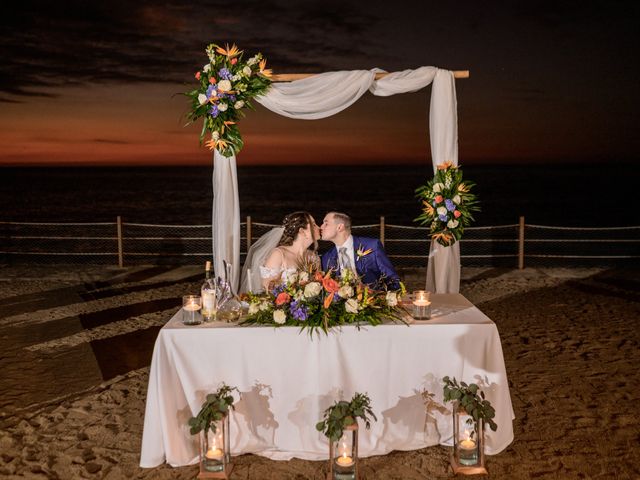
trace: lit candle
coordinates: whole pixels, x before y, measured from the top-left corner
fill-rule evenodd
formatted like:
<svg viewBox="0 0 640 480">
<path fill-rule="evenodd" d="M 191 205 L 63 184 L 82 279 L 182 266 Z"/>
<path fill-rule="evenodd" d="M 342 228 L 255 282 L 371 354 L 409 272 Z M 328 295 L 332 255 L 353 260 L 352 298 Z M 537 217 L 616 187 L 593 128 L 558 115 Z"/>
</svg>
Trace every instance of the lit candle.
<svg viewBox="0 0 640 480">
<path fill-rule="evenodd" d="M 431 304 L 431 302 L 427 300 L 414 300 L 413 303 L 416 306 L 424 307 L 432 305 Z"/>
<path fill-rule="evenodd" d="M 473 440 L 469 439 L 465 439 L 460 442 L 460 448 L 468 450 L 474 450 L 476 447 L 476 442 Z"/>
<path fill-rule="evenodd" d="M 207 459 L 214 460 L 218 460 L 222 459 L 223 454 L 221 449 L 216 447 L 212 447 L 205 454 Z"/>
<path fill-rule="evenodd" d="M 193 312 L 197 311 L 201 309 L 201 307 L 199 304 L 195 303 L 188 303 L 182 308 L 187 311 Z"/>
<path fill-rule="evenodd" d="M 354 461 L 351 456 L 347 456 L 346 451 L 342 456 L 337 458 L 336 463 L 342 467 L 349 467 L 353 465 Z"/>
</svg>

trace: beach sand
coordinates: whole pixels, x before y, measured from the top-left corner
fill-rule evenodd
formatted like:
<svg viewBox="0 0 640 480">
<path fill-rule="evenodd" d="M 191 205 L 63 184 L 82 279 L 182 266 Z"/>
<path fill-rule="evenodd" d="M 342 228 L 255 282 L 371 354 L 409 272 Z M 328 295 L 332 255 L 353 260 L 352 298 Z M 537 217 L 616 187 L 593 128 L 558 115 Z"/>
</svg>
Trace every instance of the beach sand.
<svg viewBox="0 0 640 480">
<path fill-rule="evenodd" d="M 29 267 L 7 266 L 0 268 L 0 464 L 0 478 L 66 479 L 71 478 L 125 478 L 184 479 L 196 477 L 197 466 L 175 468 L 165 465 L 150 470 L 138 467 L 151 350 L 158 330 L 178 309 L 180 295 L 200 288 L 200 268 L 180 267 Z M 499 455 L 486 457 L 491 478 L 527 479 L 640 478 L 640 422 L 634 410 L 640 396 L 638 389 L 640 298 L 640 272 L 636 270 L 576 269 L 528 269 L 522 270 L 464 269 L 461 292 L 497 324 L 501 337 L 515 415 L 515 441 Z M 397 452 L 362 460 L 362 479 L 397 479 L 454 478 L 448 465 L 449 448 L 438 446 L 410 452 Z M 233 479 L 323 479 L 326 463 L 295 460 L 278 462 L 252 455 L 237 456 Z M 409 289 L 423 288 L 424 272 L 414 270 L 402 272 Z"/>
</svg>

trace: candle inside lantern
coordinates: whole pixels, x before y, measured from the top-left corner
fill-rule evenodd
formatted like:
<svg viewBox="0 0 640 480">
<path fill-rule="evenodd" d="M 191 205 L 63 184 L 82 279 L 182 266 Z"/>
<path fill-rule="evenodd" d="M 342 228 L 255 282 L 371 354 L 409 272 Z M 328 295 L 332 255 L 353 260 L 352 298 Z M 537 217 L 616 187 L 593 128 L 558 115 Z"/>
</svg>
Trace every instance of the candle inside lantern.
<svg viewBox="0 0 640 480">
<path fill-rule="evenodd" d="M 348 456 L 344 452 L 343 456 L 337 458 L 336 463 L 342 467 L 349 467 L 353 465 L 354 463 L 354 459 L 353 461 L 352 457 Z"/>
<path fill-rule="evenodd" d="M 206 453 L 205 455 L 207 459 L 214 460 L 221 460 L 223 455 L 223 453 L 221 449 L 214 446 L 212 446 Z"/>
<path fill-rule="evenodd" d="M 465 428 L 465 438 L 458 443 L 459 453 L 459 460 L 461 464 L 466 465 L 474 465 L 478 462 L 477 446 L 477 442 L 471 438 L 471 432 Z"/>
</svg>

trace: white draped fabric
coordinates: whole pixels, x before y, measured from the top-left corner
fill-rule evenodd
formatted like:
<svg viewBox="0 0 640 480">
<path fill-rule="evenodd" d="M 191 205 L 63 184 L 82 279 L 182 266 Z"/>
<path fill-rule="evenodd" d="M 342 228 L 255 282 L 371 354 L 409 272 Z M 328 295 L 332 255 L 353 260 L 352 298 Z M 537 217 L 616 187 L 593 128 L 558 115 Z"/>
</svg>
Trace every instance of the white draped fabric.
<svg viewBox="0 0 640 480">
<path fill-rule="evenodd" d="M 379 80 L 375 80 L 375 75 L 381 69 L 329 72 L 288 83 L 274 83 L 265 95 L 255 98 L 263 106 L 281 115 L 298 119 L 320 119 L 336 114 L 350 106 L 368 90 L 377 97 L 417 91 L 433 82 L 430 112 L 430 133 L 433 164 L 451 161 L 457 164 L 457 122 L 455 84 L 452 72 L 432 67 L 421 67 L 417 69 L 391 73 Z M 233 265 L 233 276 L 236 287 L 239 270 L 239 231 L 235 234 L 239 219 L 237 183 L 235 176 L 235 156 L 227 162 L 216 161 L 216 170 L 221 162 L 223 171 L 220 175 L 214 173 L 214 220 L 213 227 L 215 268 L 219 275 L 221 271 L 219 266 L 224 258 Z M 436 249 L 432 246 L 429 260 L 427 284 L 430 290 L 439 293 L 457 293 L 459 288 L 460 266 L 458 244 L 453 247 Z M 216 152 L 216 158 L 224 158 Z"/>
<path fill-rule="evenodd" d="M 212 235 L 214 262 L 214 271 L 216 275 L 224 278 L 225 272 L 223 261 L 225 260 L 232 265 L 232 275 L 230 279 L 235 290 L 238 284 L 240 255 L 240 214 L 238 193 L 236 160 L 235 155 L 227 158 L 215 149 L 214 154 L 213 185 Z"/>
</svg>

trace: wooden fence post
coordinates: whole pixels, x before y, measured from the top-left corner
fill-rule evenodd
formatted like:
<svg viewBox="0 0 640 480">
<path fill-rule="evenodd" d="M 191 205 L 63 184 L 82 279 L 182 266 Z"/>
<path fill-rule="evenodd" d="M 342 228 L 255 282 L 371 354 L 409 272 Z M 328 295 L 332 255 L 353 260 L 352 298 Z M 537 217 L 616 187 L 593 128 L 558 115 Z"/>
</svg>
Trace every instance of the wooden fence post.
<svg viewBox="0 0 640 480">
<path fill-rule="evenodd" d="M 246 240 L 247 252 L 248 252 L 252 244 L 252 225 L 251 216 L 247 216 L 246 219 Z"/>
<path fill-rule="evenodd" d="M 519 270 L 524 269 L 524 250 L 525 228 L 525 217 L 520 215 L 519 220 L 519 232 L 518 255 L 518 266 Z"/>
<path fill-rule="evenodd" d="M 384 246 L 385 240 L 385 218 L 384 216 L 380 216 L 380 241 Z"/>
<path fill-rule="evenodd" d="M 118 265 L 121 269 L 123 266 L 123 249 L 122 220 L 121 216 L 117 216 L 117 234 L 118 256 Z"/>
</svg>

